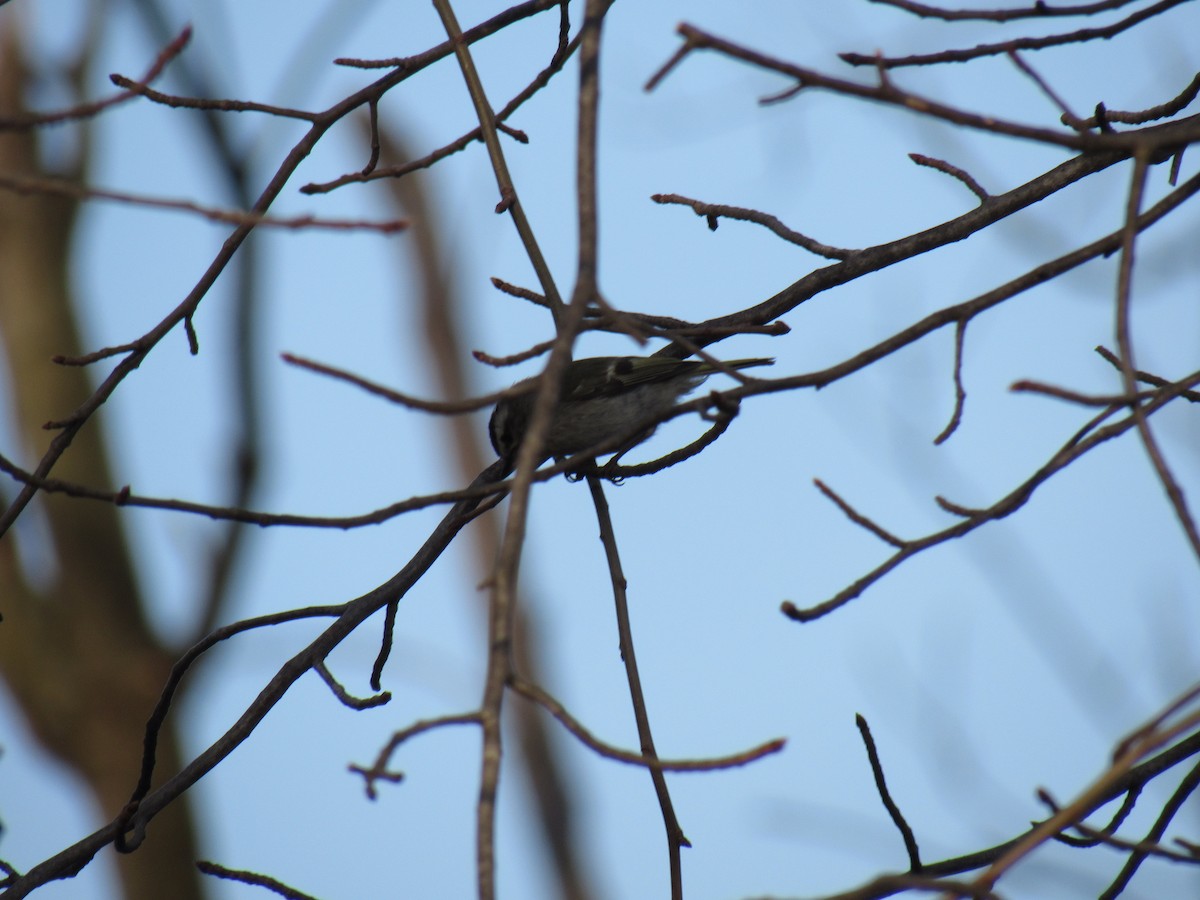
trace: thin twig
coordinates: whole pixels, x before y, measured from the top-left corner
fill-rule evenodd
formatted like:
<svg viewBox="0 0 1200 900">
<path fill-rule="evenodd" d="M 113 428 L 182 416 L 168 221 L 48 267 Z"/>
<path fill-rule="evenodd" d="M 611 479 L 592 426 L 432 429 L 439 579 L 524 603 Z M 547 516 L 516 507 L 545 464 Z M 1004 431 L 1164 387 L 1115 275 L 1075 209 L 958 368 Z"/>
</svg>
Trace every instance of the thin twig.
<svg viewBox="0 0 1200 900">
<path fill-rule="evenodd" d="M 509 211 L 526 254 L 551 305 L 551 310 L 557 320 L 561 313 L 563 303 L 540 247 L 518 198 L 497 133 L 496 117 L 474 64 L 468 45 L 465 41 L 449 0 L 433 0 L 454 51 L 478 117 L 483 140 L 488 152 L 502 201 L 496 211 Z"/>
<path fill-rule="evenodd" d="M 158 197 L 104 189 L 55 178 L 26 177 L 0 173 L 0 187 L 24 195 L 36 193 L 70 197 L 81 200 L 104 200 L 145 207 L 194 213 L 210 221 L 226 224 L 260 226 L 297 230 L 317 228 L 342 231 L 372 231 L 384 234 L 394 234 L 407 228 L 409 223 L 403 220 L 376 221 L 324 218 L 310 215 L 279 217 L 203 205 L 187 200 Z"/>
<path fill-rule="evenodd" d="M 698 438 L 687 445 L 654 460 L 634 465 L 616 465 L 616 457 L 600 469 L 598 473 L 602 478 L 618 483 L 628 478 L 650 475 L 674 466 L 695 456 L 718 439 L 728 429 L 736 415 L 738 408 L 735 401 L 724 400 L 715 392 L 709 396 L 716 408 L 716 412 L 712 415 L 713 425 Z"/>
<path fill-rule="evenodd" d="M 482 139 L 482 127 L 477 127 L 420 158 L 402 164 L 379 168 L 370 164 L 358 173 L 349 173 L 329 181 L 309 183 L 300 188 L 301 193 L 311 194 L 328 192 L 347 184 L 385 178 L 398 178 L 429 167 Z M 496 128 L 524 144 L 529 140 L 523 133 L 507 125 L 506 121 L 528 100 L 548 84 L 578 47 L 579 38 L 568 41 L 563 23 L 569 24 L 567 5 L 560 0 L 560 39 L 554 55 L 548 65 L 521 91 L 512 98 L 495 116 Z M 362 68 L 374 68 L 379 66 L 371 65 Z M 347 60 L 334 60 L 343 63 Z"/>
<path fill-rule="evenodd" d="M 1098 799 L 1105 796 L 1129 773 L 1135 764 L 1183 734 L 1194 731 L 1200 724 L 1200 709 L 1171 726 L 1149 730 L 1139 729 L 1141 737 L 1135 740 L 1122 742 L 1124 748 L 1114 760 L 1111 765 L 1078 794 L 1075 799 L 1049 818 L 1037 825 L 988 867 L 973 883 L 977 886 L 992 889 L 1003 875 L 1035 849 L 1064 829 L 1082 820 L 1097 804 Z"/>
<path fill-rule="evenodd" d="M 71 415 L 66 424 L 51 441 L 33 473 L 34 481 L 26 484 L 0 517 L 0 537 L 7 531 L 36 494 L 35 482 L 45 479 L 85 423 L 108 399 L 129 374 L 138 368 L 153 348 L 178 325 L 190 319 L 201 302 L 252 231 L 254 224 L 242 223 L 228 236 L 207 268 L 181 302 L 155 326 L 135 342 L 137 348 L 122 360 Z M 452 52 L 451 42 L 447 41 L 412 58 L 404 70 L 391 72 L 318 114 L 311 127 L 287 153 L 251 208 L 253 215 L 265 214 L 301 163 L 308 157 L 325 133 L 349 113 L 379 97 L 398 84 Z M 513 23 L 559 4 L 559 0 L 527 0 L 501 12 L 462 35 L 463 44 L 480 40 Z"/>
<path fill-rule="evenodd" d="M 115 85 L 155 103 L 173 108 L 208 110 L 222 112 L 258 112 L 282 118 L 290 118 L 315 123 L 322 117 L 319 113 L 250 101 L 185 97 L 161 92 L 119 74 L 111 74 L 110 81 Z"/>
<path fill-rule="evenodd" d="M 769 71 L 773 71 L 792 79 L 806 87 L 829 90 L 842 95 L 858 97 L 904 108 L 926 117 L 993 134 L 1001 134 L 1084 151 L 1119 150 L 1128 156 L 1146 146 L 1150 130 L 1118 133 L 1078 132 L 1032 126 L 958 108 L 900 88 L 888 80 L 871 85 L 831 77 L 820 72 L 751 49 L 684 23 L 677 28 L 688 51 L 709 49 Z M 842 58 L 857 64 L 870 65 L 882 72 L 890 65 L 911 64 L 908 60 L 891 61 L 874 55 L 843 54 Z M 1166 128 L 1174 124 L 1181 139 L 1169 138 L 1171 148 L 1195 141 L 1196 122 L 1186 119 L 1156 127 Z M 1020 41 L 998 45 L 997 54 L 1024 47 Z M 1163 0 L 1170 5 L 1177 5 L 1185 0 Z M 952 61 L 955 50 L 946 59 Z"/>
<path fill-rule="evenodd" d="M 903 549 L 911 543 L 894 535 L 867 517 L 860 513 L 821 480 L 814 478 L 813 482 L 817 489 L 835 504 L 851 521 L 869 531 L 881 540 L 897 548 Z"/>
<path fill-rule="evenodd" d="M 379 692 L 382 686 L 382 671 L 390 655 L 393 645 L 395 624 L 398 611 L 398 601 L 393 599 L 384 607 L 384 619 L 381 632 L 380 648 L 373 663 L 369 681 L 372 690 Z"/>
<path fill-rule="evenodd" d="M 800 622 L 808 622 L 829 614 L 859 596 L 870 586 L 907 560 L 929 548 L 963 536 L 988 522 L 1004 518 L 1023 506 L 1040 486 L 1054 475 L 1097 446 L 1137 427 L 1132 413 L 1122 420 L 1096 430 L 1086 439 L 1072 438 L 1031 476 L 991 506 L 979 510 L 954 509 L 965 519 L 950 527 L 907 542 L 885 561 L 823 602 L 805 607 L 799 607 L 791 601 L 783 601 L 780 609 L 787 617 Z M 1163 389 L 1152 401 L 1134 408 L 1147 417 L 1157 411 L 1200 381 L 1199 371 L 1172 388 Z"/>
<path fill-rule="evenodd" d="M 953 371 L 953 381 L 955 389 L 955 402 L 951 418 L 944 429 L 934 440 L 934 445 L 939 445 L 945 442 L 956 430 L 961 422 L 965 404 L 966 394 L 962 376 L 963 357 L 966 327 L 969 320 L 963 319 L 956 324 L 955 335 L 955 349 Z"/>
<path fill-rule="evenodd" d="M 404 513 L 439 505 L 503 494 L 510 485 L 506 482 L 488 483 L 469 488 L 412 497 L 366 513 L 348 516 L 310 516 L 293 513 L 268 513 L 236 507 L 219 506 L 188 501 L 139 495 L 126 486 L 116 491 L 93 488 L 53 478 L 38 478 L 0 454 L 0 470 L 22 483 L 47 493 L 58 493 L 68 496 L 124 506 L 180 512 L 204 516 L 214 520 L 224 520 L 267 527 L 275 526 L 347 529 L 379 524 Z M 546 480 L 558 473 L 539 473 L 538 480 Z"/>
<path fill-rule="evenodd" d="M 558 701 L 541 688 L 519 679 L 513 679 L 509 686 L 515 691 L 543 708 L 586 746 L 605 758 L 654 770 L 681 772 L 694 772 L 715 771 L 747 765 L 784 749 L 786 740 L 776 739 L 741 752 L 725 756 L 700 759 L 666 760 L 626 751 L 599 739 L 576 718 Z"/>
<path fill-rule="evenodd" d="M 321 660 L 315 664 L 313 668 L 334 694 L 337 699 L 351 709 L 362 710 L 384 705 L 391 701 L 391 693 L 386 691 L 367 697 L 356 697 L 350 694 L 345 688 L 333 675 L 325 661 Z"/>
<path fill-rule="evenodd" d="M 51 359 L 55 364 L 67 366 L 85 366 L 121 354 L 138 350 L 138 342 L 131 342 L 123 344 L 110 346 L 76 356 L 55 355 Z"/>
<path fill-rule="evenodd" d="M 1048 99 L 1057 106 L 1061 114 L 1061 121 L 1074 129 L 1082 131 L 1087 130 L 1087 126 L 1082 123 L 1082 119 L 1074 113 L 1066 102 L 1036 70 L 1022 58 L 1016 49 L 1008 50 L 1007 55 L 1017 68 L 1033 81 Z"/>
<path fill-rule="evenodd" d="M 441 414 L 458 414 L 470 412 L 492 405 L 507 395 L 503 390 L 482 397 L 459 401 L 430 401 L 399 392 L 340 368 L 288 353 L 281 353 L 281 359 L 286 363 L 354 385 L 373 395 L 381 397 L 399 405 L 426 412 Z"/>
<path fill-rule="evenodd" d="M 991 195 L 980 185 L 976 179 L 964 170 L 943 160 L 916 153 L 908 153 L 909 157 L 914 163 L 940 171 L 958 180 L 964 185 L 983 202 L 988 200 Z"/>
<path fill-rule="evenodd" d="M 209 861 L 198 861 L 196 865 L 197 869 L 204 874 L 257 887 L 262 887 L 287 900 L 318 900 L 315 896 L 304 893 L 283 883 L 269 876 L 245 870 L 230 869 Z"/>
<path fill-rule="evenodd" d="M 1161 104 L 1137 111 L 1110 110 L 1100 105 L 1100 112 L 1095 116 L 1082 120 L 1081 124 L 1090 127 L 1096 127 L 1107 122 L 1138 125 L 1172 116 L 1188 106 L 1200 93 L 1200 74 L 1196 74 L 1185 88 L 1175 97 Z"/>
<path fill-rule="evenodd" d="M 1138 154 L 1135 158 L 1126 211 L 1126 220 L 1122 235 L 1122 245 L 1118 273 L 1116 308 L 1116 335 L 1123 384 L 1126 394 L 1133 395 L 1136 391 L 1136 379 L 1130 323 L 1130 313 L 1135 243 L 1138 231 L 1136 225 L 1141 208 L 1148 168 L 1146 154 Z M 1183 492 L 1167 463 L 1140 404 L 1132 407 L 1132 414 L 1145 449 L 1196 557 L 1200 562 L 1200 532 L 1186 502 Z"/>
<path fill-rule="evenodd" d="M 1157 387 L 1166 387 L 1173 383 L 1167 379 L 1137 368 L 1134 373 L 1138 381 L 1153 385 Z M 1121 366 L 1120 358 L 1110 350 L 1101 344 L 1094 348 L 1097 353 L 1120 372 Z M 1193 402 L 1200 402 L 1200 393 L 1185 391 L 1180 396 Z"/>
<path fill-rule="evenodd" d="M 481 718 L 479 711 L 443 716 L 419 721 L 394 733 L 387 743 L 380 751 L 374 763 L 368 767 L 351 764 L 349 770 L 363 777 L 365 791 L 369 799 L 375 800 L 378 796 L 376 782 L 398 783 L 403 780 L 403 774 L 388 769 L 392 757 L 401 746 L 410 739 L 425 732 L 452 726 L 465 725 L 481 725 Z"/>
<path fill-rule="evenodd" d="M 91 118 L 110 107 L 134 99 L 138 93 L 128 89 L 106 99 L 85 103 L 63 110 L 44 113 L 27 113 L 14 116 L 10 115 L 0 116 L 0 130 L 21 130 L 35 128 L 46 125 Z M 185 49 L 193 35 L 191 25 L 185 27 L 161 51 L 141 79 L 140 84 L 150 83 L 159 77 L 167 65 Z"/>
<path fill-rule="evenodd" d="M 1200 864 L 1200 858 L 1190 854 L 1174 850 L 1162 845 L 1158 839 L 1145 839 L 1133 841 L 1118 837 L 1108 829 L 1096 829 L 1081 821 L 1071 825 L 1083 838 L 1075 838 L 1061 833 L 1053 836 L 1055 840 L 1077 848 L 1106 846 L 1127 852 L 1130 856 L 1127 864 L 1138 858 L 1138 864 L 1148 857 L 1157 857 L 1174 862 L 1189 864 Z M 1037 792 L 1038 799 L 1047 805 L 1052 813 L 1057 813 L 1061 807 L 1045 789 L 1041 788 Z M 1200 766 L 1191 769 L 1181 786 L 1184 790 L 1184 799 L 1196 787 L 1192 782 Z M 1138 866 L 1133 866 L 1128 876 L 1122 880 L 1125 886 Z M 1167 809 L 1160 811 L 1161 826 L 1164 831 L 1170 819 L 1163 820 L 1161 814 Z M 1102 897 L 1114 897 L 1112 885 Z M 1178 810 L 1179 804 L 1169 803 L 1173 815 Z M 1156 825 L 1151 832 L 1157 832 L 1159 839 L 1162 833 Z"/>
<path fill-rule="evenodd" d="M 506 367 L 518 364 L 543 355 L 550 351 L 554 345 L 554 339 L 536 344 L 524 351 L 501 357 L 492 356 L 480 350 L 472 350 L 472 356 L 480 362 L 495 367 Z"/>
<path fill-rule="evenodd" d="M 843 53 L 838 56 L 850 65 L 868 65 L 889 68 L 959 62 L 1003 54 L 1017 50 L 1036 50 L 1103 39 L 1108 39 L 1189 0 L 1162 0 L 1135 12 L 1125 18 L 1104 26 L 1080 29 L 1070 32 L 1034 37 L 1028 37 L 990 44 L 980 44 L 973 47 L 900 57 L 889 57 L 856 53 Z"/>
<path fill-rule="evenodd" d="M 1114 800 L 1134 791 L 1139 791 L 1151 781 L 1200 753 L 1200 731 L 1187 737 L 1116 777 L 1108 788 L 1096 795 L 1078 817 L 1081 820 Z M 924 881 L 975 871 L 1000 859 L 1032 834 L 1041 823 L 1037 823 L 1023 834 L 1002 843 L 960 856 L 923 864 Z M 912 876 L 886 875 L 875 879 L 860 888 L 824 898 L 824 900 L 876 900 L 894 895 L 897 891 L 904 889 L 905 879 Z M 992 896 L 975 885 L 969 889 L 947 888 L 958 892 L 958 896 Z"/>
<path fill-rule="evenodd" d="M 865 746 L 878 793 L 891 819 L 902 837 L 910 863 L 910 872 L 919 873 L 922 868 L 918 846 L 913 832 L 888 790 L 883 769 L 873 737 L 866 719 L 860 714 L 856 714 L 856 723 Z"/>
<path fill-rule="evenodd" d="M 1106 826 L 1098 831 L 1094 829 L 1088 829 L 1089 837 L 1079 838 L 1062 833 L 1055 835 L 1055 840 L 1072 846 L 1081 848 L 1094 846 L 1100 843 L 1100 835 L 1113 835 L 1135 807 L 1144 785 L 1133 786 L 1126 792 L 1118 809 L 1113 815 Z M 1085 826 L 1081 824 L 1074 826 L 1083 834 Z"/>
<path fill-rule="evenodd" d="M 1012 384 L 1009 390 L 1015 393 L 1034 393 L 1052 397 L 1085 406 L 1118 407 L 1130 407 L 1154 396 L 1156 391 L 1142 391 L 1132 395 L 1120 394 L 1097 395 L 1084 393 L 1045 383 L 1028 380 L 1020 380 Z"/>
<path fill-rule="evenodd" d="M 1153 734 L 1163 729 L 1171 719 L 1178 717 L 1190 706 L 1195 706 L 1200 698 L 1200 682 L 1177 696 L 1152 718 L 1127 735 L 1118 742 L 1113 752 L 1113 759 L 1121 757 L 1128 751 L 1131 745 L 1149 740 Z M 1186 726 L 1186 718 L 1184 722 L 1176 722 L 1173 728 L 1178 729 Z"/>
<path fill-rule="evenodd" d="M 311 607 L 260 616 L 217 628 L 188 649 L 174 664 L 158 701 L 146 725 L 139 778 L 128 803 L 117 820 L 119 828 L 115 837 L 117 850 L 130 851 L 141 841 L 141 829 L 136 830 L 136 841 L 129 840 L 124 828 L 132 819 L 149 792 L 156 764 L 159 735 L 184 676 L 201 656 L 221 642 L 251 630 L 309 618 L 326 617 L 341 617 L 347 612 L 348 604 L 331 606 Z"/>
<path fill-rule="evenodd" d="M 719 217 L 750 222 L 761 225 L 782 239 L 826 258 L 843 260 L 855 251 L 824 244 L 787 227 L 776 217 L 758 210 L 721 204 L 708 203 L 676 194 L 653 194 L 650 199 L 656 203 L 684 205 L 691 207 L 696 215 L 707 219 L 710 230 L 716 230 Z"/>
<path fill-rule="evenodd" d="M 609 568 L 617 619 L 619 644 L 625 668 L 642 754 L 649 759 L 658 759 L 653 739 L 634 648 L 626 594 L 626 580 L 623 574 L 610 515 L 601 480 L 594 475 L 589 475 L 587 479 L 598 521 L 601 538 Z M 656 766 L 649 768 L 662 815 L 667 838 L 672 900 L 683 900 L 681 848 L 691 846 L 677 819 L 666 782 L 661 769 Z"/>
<path fill-rule="evenodd" d="M 611 305 L 607 303 L 604 307 L 588 308 L 585 313 L 584 329 L 627 332 L 626 321 L 631 320 L 639 328 L 671 340 L 675 333 L 698 338 L 712 338 L 725 337 L 737 334 L 758 334 L 772 336 L 781 336 L 790 333 L 790 327 L 782 320 L 760 324 L 749 322 L 736 324 L 696 323 L 672 317 L 625 310 L 618 311 L 622 321 L 614 324 L 609 321 Z M 494 276 L 491 281 L 496 289 L 544 308 L 548 306 L 543 296 L 527 288 L 511 284 Z"/>
<path fill-rule="evenodd" d="M 1136 0 L 1099 0 L 1095 2 L 1072 5 L 1055 6 L 1040 0 L 1025 8 L 1005 8 L 985 10 L 959 9 L 947 9 L 909 0 L 868 0 L 872 2 L 894 7 L 921 17 L 942 19 L 948 21 L 978 20 L 1000 22 L 1029 18 L 1041 18 L 1090 15 L 1119 8 L 1130 4 Z"/>
</svg>

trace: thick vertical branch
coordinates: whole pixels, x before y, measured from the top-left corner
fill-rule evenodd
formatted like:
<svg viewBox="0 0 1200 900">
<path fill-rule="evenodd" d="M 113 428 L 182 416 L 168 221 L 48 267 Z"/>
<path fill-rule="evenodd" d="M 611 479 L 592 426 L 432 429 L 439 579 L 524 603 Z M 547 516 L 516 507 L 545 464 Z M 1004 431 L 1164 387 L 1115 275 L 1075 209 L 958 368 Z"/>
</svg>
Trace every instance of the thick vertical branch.
<svg viewBox="0 0 1200 900">
<path fill-rule="evenodd" d="M 570 304 L 562 311 L 557 291 L 519 202 L 517 191 L 509 176 L 496 133 L 494 116 L 448 0 L 433 0 L 452 43 L 479 118 L 481 129 L 502 195 L 499 211 L 509 211 L 555 315 L 557 337 L 546 367 L 526 435 L 515 462 L 516 473 L 510 497 L 509 514 L 492 583 L 488 636 L 488 661 L 481 720 L 483 735 L 482 768 L 476 831 L 479 900 L 491 900 L 495 892 L 495 813 L 502 751 L 501 712 L 505 690 L 514 670 L 512 660 L 513 621 L 519 563 L 526 530 L 530 488 L 533 472 L 540 461 L 543 437 L 558 397 L 563 374 L 591 292 L 576 287 Z M 598 36 L 589 39 L 588 31 L 599 32 L 600 16 L 586 16 L 581 47 L 581 71 L 594 71 L 598 54 Z M 594 161 L 594 144 L 581 152 Z M 601 7 L 589 4 L 589 13 Z"/>
<path fill-rule="evenodd" d="M 498 212 L 507 211 L 510 215 L 556 321 L 561 317 L 563 303 L 525 212 L 508 169 L 496 126 L 496 118 L 467 46 L 463 41 L 460 27 L 449 0 L 434 0 L 434 4 L 442 20 L 460 66 L 480 123 L 481 132 L 497 182 L 501 198 L 497 208 Z"/>
<path fill-rule="evenodd" d="M 495 896 L 496 874 L 496 810 L 502 753 L 501 715 L 506 687 L 514 670 L 512 660 L 512 635 L 519 557 L 524 538 L 531 478 L 536 465 L 533 455 L 537 441 L 527 441 L 520 455 L 507 524 L 490 596 L 488 627 L 488 657 L 480 719 L 483 734 L 480 785 L 476 814 L 476 847 L 477 889 L 479 900 L 492 900 Z M 509 211 L 553 308 L 561 306 L 558 295 L 517 196 L 496 134 L 495 119 L 449 0 L 434 0 L 476 109 L 482 133 L 502 196 L 498 211 Z M 543 408 L 542 421 L 548 419 L 548 411 Z M 547 397 L 541 397 L 543 407 L 547 405 Z"/>
<path fill-rule="evenodd" d="M 600 45 L 602 20 L 609 5 L 608 0 L 588 0 L 581 35 L 579 101 L 578 105 L 576 194 L 579 239 L 575 299 L 586 303 L 591 302 L 597 294 L 598 234 L 597 165 Z"/>
<path fill-rule="evenodd" d="M 463 362 L 470 357 L 462 339 L 463 299 L 441 237 L 441 208 L 421 171 L 405 177 L 387 181 L 399 208 L 414 222 L 410 232 L 412 261 L 418 270 L 426 354 L 444 398 L 451 401 L 462 400 L 479 392 Z M 522 762 L 541 817 L 542 832 L 565 900 L 589 900 L 592 895 L 578 838 L 578 811 L 565 765 L 549 735 L 548 721 L 533 704 L 519 704 L 513 707 Z M 486 465 L 476 416 L 443 416 L 444 430 L 457 458 L 462 483 L 466 483 Z M 524 677 L 540 683 L 543 668 L 536 626 L 522 605 L 516 606 L 513 622 L 514 662 Z M 497 517 L 483 517 L 470 532 L 481 572 L 489 572 L 497 559 L 501 536 Z M 413 156 L 396 131 L 384 128 L 375 131 L 384 165 L 391 165 Z"/>
</svg>

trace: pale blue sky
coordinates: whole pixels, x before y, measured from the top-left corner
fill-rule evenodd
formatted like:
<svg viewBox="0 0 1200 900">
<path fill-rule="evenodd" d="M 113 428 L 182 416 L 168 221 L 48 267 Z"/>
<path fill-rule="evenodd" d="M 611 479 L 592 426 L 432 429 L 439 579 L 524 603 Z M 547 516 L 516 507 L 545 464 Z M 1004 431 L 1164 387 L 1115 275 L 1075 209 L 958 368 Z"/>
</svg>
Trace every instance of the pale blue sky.
<svg viewBox="0 0 1200 900">
<path fill-rule="evenodd" d="M 853 718 L 870 719 L 893 791 L 931 861 L 1008 838 L 1041 814 L 1036 786 L 1066 799 L 1104 767 L 1112 743 L 1198 677 L 1198 571 L 1138 442 L 1129 434 L 1045 486 L 1019 514 L 909 562 L 836 615 L 804 626 L 784 619 L 779 604 L 819 602 L 884 559 L 887 548 L 849 522 L 811 486 L 818 477 L 895 533 L 914 537 L 951 522 L 932 497 L 986 506 L 1027 478 L 1091 413 L 1007 388 L 1029 377 L 1101 394 L 1120 384 L 1092 347 L 1112 344 L 1115 259 L 1099 262 L 983 315 L 968 328 L 964 374 L 969 400 L 959 433 L 934 447 L 952 409 L 952 335 L 948 329 L 827 390 L 758 398 L 701 459 L 608 491 L 629 588 L 639 660 L 660 753 L 673 758 L 728 753 L 783 736 L 787 751 L 740 771 L 670 778 L 680 821 L 694 845 L 683 857 L 689 899 L 829 893 L 905 865 L 902 845 L 879 804 Z M 755 101 L 787 83 L 710 53 L 691 59 L 650 95 L 640 85 L 675 49 L 681 19 L 842 78 L 872 79 L 836 60 L 839 50 L 906 52 L 1008 37 L 994 26 L 931 24 L 861 1 L 686 3 L 616 4 L 604 31 L 601 170 L 601 288 L 620 307 L 697 319 L 752 305 L 825 263 L 749 224 L 724 221 L 714 234 L 688 210 L 651 203 L 659 191 L 761 209 L 828 244 L 862 247 L 941 223 L 974 205 L 961 185 L 907 160 L 909 151 L 949 159 L 998 194 L 1065 159 L 1060 151 L 926 123 L 910 114 L 814 93 L 763 109 Z M 397 758 L 408 779 L 369 803 L 345 765 L 369 762 L 393 731 L 421 718 L 471 709 L 481 696 L 484 649 L 471 556 L 454 546 L 401 605 L 395 651 L 384 676 L 392 704 L 352 714 L 309 674 L 239 751 L 196 787 L 206 859 L 267 873 L 324 899 L 471 896 L 478 736 L 462 729 L 417 738 Z M 280 363 L 280 351 L 313 357 L 418 394 L 430 393 L 402 235 L 262 232 L 266 469 L 259 509 L 347 515 L 458 484 L 432 420 Z M 971 297 L 1119 225 L 1129 171 L 1121 166 L 973 239 L 819 296 L 787 316 L 788 337 L 744 337 L 719 345 L 724 356 L 775 355 L 778 376 L 829 366 L 938 308 Z M 172 3 L 174 21 L 194 24 L 194 58 L 217 67 L 227 96 L 318 109 L 373 77 L 329 64 L 333 57 L 411 54 L 442 38 L 434 8 L 426 3 L 230 2 Z M 546 646 L 547 688 L 603 739 L 636 747 L 597 528 L 585 487 L 558 480 L 537 489 L 523 576 Z M 182 334 L 167 338 L 106 406 L 120 481 L 143 493 L 224 502 L 229 299 L 220 282 L 196 317 L 203 352 L 191 358 Z M 183 215 L 96 203 L 83 216 L 75 271 L 89 348 L 134 339 L 177 304 L 223 242 L 227 229 Z M 442 512 L 433 509 L 364 530 L 257 530 L 235 590 L 235 617 L 352 598 L 386 579 L 407 560 Z M 547 317 L 492 290 L 488 277 L 535 285 L 508 218 L 494 215 L 495 186 L 478 145 L 438 167 L 431 182 L 455 279 L 469 302 L 469 345 L 501 356 L 549 337 Z M 586 824 L 581 843 L 600 898 L 665 897 L 667 872 L 661 822 L 646 773 L 602 760 L 558 732 Z M 1144 107 L 1168 99 L 1200 69 L 1195 4 L 1171 12 L 1141 35 L 1029 58 L 1077 110 Z M 133 102 L 98 120 L 93 181 L 103 187 L 222 202 L 189 113 Z M 569 294 L 574 258 L 572 69 L 512 119 L 533 141 L 504 144 L 518 189 L 562 290 Z M 39 758 L 6 696 L 0 703 L 0 855 L 24 870 L 102 821 L 74 802 L 77 786 Z M 1188 209 L 1140 246 L 1134 332 L 1141 365 L 1172 378 L 1197 368 L 1197 212 Z M 217 737 L 313 629 L 299 624 L 243 637 L 217 653 L 181 712 L 193 754 Z M 195 571 L 219 531 L 207 520 L 160 512 L 124 511 L 157 625 L 178 634 L 197 605 Z M 1058 114 L 1008 62 L 894 74 L 896 82 L 960 105 L 1047 126 Z M 443 144 L 475 124 L 457 68 L 448 60 L 389 95 L 380 116 L 422 149 Z M 382 218 L 392 215 L 378 184 L 307 198 L 297 188 L 362 167 L 366 148 L 349 124 L 331 133 L 278 202 L 275 213 Z M 502 898 L 553 897 L 515 766 L 502 787 L 499 872 Z M 1012 896 L 1094 896 L 1121 864 L 1115 853 L 1048 848 L 1005 881 Z M 497 107 L 549 59 L 558 18 L 550 14 L 478 49 L 477 61 Z M 108 71 L 138 76 L 156 51 L 126 5 L 117 4 L 88 77 L 91 93 L 106 94 Z M 1155 418 L 1156 432 L 1191 498 L 1199 497 L 1195 411 L 1180 408 Z M 255 149 L 261 186 L 302 127 L 241 113 L 236 133 Z M 25 0 L 0 12 L 30 19 L 47 48 L 84 7 L 78 0 Z M 374 622 L 339 648 L 331 663 L 350 689 L 364 692 L 379 630 Z M 111 871 L 105 854 L 78 878 L 35 894 L 41 900 L 104 900 Z M 1126 897 L 1160 897 L 1196 885 L 1177 869 L 1151 862 Z M 623 338 L 586 336 L 579 355 L 639 352 Z M 537 369 L 497 372 L 474 363 L 480 389 L 498 388 Z M 686 419 L 653 439 L 660 451 L 698 430 Z M 464 26 L 492 14 L 500 4 L 456 3 Z M 213 898 L 265 896 L 246 887 L 212 884 Z M 1152 197 L 1167 190 L 1162 166 L 1151 173 Z"/>
</svg>

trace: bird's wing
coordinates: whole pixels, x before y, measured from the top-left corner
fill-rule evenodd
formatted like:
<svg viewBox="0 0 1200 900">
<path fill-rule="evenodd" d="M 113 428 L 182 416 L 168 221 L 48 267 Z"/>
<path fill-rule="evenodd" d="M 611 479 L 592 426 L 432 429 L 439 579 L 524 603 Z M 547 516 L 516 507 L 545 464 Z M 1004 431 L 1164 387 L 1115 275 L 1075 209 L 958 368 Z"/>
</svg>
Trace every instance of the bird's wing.
<svg viewBox="0 0 1200 900">
<path fill-rule="evenodd" d="M 564 399 L 575 400 L 584 400 L 619 394 L 635 386 L 665 381 L 681 375 L 698 364 L 670 358 L 642 357 L 599 357 L 579 360 L 572 364 L 576 378 L 574 386 Z"/>
</svg>

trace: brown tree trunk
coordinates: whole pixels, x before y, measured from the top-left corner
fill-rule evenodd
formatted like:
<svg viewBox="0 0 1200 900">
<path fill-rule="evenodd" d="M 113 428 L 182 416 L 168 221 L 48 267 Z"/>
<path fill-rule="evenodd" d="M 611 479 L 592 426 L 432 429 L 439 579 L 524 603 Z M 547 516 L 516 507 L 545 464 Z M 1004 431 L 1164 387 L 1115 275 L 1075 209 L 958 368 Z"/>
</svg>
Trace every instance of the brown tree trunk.
<svg viewBox="0 0 1200 900">
<path fill-rule="evenodd" d="M 171 665 L 171 655 L 149 628 L 118 513 L 112 505 L 57 496 L 43 496 L 37 501 L 45 515 L 32 517 L 0 543 L 0 671 L 43 747 L 86 779 L 104 816 L 115 816 L 127 800 L 137 778 L 144 726 Z M 55 354 L 76 355 L 81 351 L 68 286 L 68 260 L 77 204 L 73 200 L 41 194 L 0 191 L 0 338 L 26 462 L 40 457 L 53 433 L 41 428 L 46 419 L 67 417 L 91 392 L 87 369 L 53 364 Z M 171 897 L 189 900 L 202 896 L 195 869 L 195 836 L 186 804 L 177 803 L 151 823 L 144 848 L 118 861 L 125 894 L 131 900 Z M 55 468 L 54 477 L 95 486 L 111 484 L 106 448 L 97 419 L 83 428 Z M 12 16 L 0 34 L 0 108 L 8 115 L 20 114 L 26 77 L 15 20 Z M 36 129 L 0 131 L 0 172 L 19 177 L 41 176 Z M 159 749 L 158 772 L 170 774 L 179 767 L 176 736 L 168 726 Z M 24 572 L 16 541 L 30 542 L 24 560 L 39 560 L 50 571 Z"/>
</svg>

